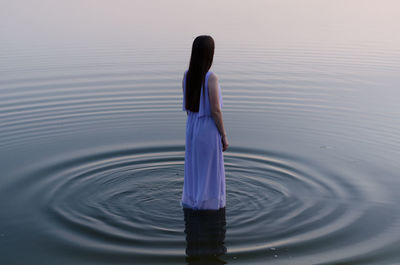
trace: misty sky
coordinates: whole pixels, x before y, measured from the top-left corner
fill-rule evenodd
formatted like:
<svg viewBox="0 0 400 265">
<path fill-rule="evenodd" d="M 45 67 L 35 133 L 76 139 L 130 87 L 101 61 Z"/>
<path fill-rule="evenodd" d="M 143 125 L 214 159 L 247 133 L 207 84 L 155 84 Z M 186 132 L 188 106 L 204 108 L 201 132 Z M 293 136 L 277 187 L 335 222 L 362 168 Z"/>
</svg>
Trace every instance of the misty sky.
<svg viewBox="0 0 400 265">
<path fill-rule="evenodd" d="M 0 34 L 3 47 L 19 47 L 71 45 L 77 45 L 119 43 L 127 43 L 140 46 L 161 45 L 165 42 L 187 45 L 199 34 L 210 34 L 220 43 L 239 43 L 253 43 L 257 45 L 281 46 L 286 45 L 293 46 L 297 43 L 311 43 L 318 47 L 364 43 L 366 47 L 377 46 L 381 48 L 398 49 L 400 45 L 400 2 L 395 0 L 334 0 L 261 0 L 239 1 L 234 0 L 210 1 L 188 1 L 110 0 L 39 0 L 22 1 L 16 0 L 0 0 Z"/>
</svg>

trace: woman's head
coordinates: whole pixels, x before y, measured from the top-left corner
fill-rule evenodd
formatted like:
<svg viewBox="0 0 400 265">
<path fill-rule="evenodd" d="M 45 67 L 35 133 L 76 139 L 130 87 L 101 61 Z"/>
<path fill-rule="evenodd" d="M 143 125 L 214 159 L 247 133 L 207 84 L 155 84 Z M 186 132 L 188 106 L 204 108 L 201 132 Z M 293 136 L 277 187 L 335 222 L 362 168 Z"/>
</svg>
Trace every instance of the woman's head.
<svg viewBox="0 0 400 265">
<path fill-rule="evenodd" d="M 186 108 L 194 112 L 198 112 L 199 107 L 201 87 L 205 80 L 205 76 L 211 66 L 213 61 L 215 45 L 212 37 L 208 35 L 201 35 L 196 37 L 192 45 L 192 49 L 189 67 L 186 79 Z"/>
<path fill-rule="evenodd" d="M 197 37 L 196 37 L 192 45 L 192 49 L 189 69 L 197 67 L 197 68 L 201 68 L 207 71 L 211 67 L 213 59 L 215 46 L 214 41 L 212 37 L 208 35 L 201 35 Z"/>
</svg>

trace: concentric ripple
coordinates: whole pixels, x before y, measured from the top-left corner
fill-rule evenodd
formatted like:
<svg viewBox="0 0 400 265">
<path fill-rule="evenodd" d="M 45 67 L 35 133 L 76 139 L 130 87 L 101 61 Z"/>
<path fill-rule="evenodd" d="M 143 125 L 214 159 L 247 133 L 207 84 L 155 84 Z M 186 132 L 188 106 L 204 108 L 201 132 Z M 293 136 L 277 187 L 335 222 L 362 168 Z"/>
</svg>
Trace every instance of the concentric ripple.
<svg viewBox="0 0 400 265">
<path fill-rule="evenodd" d="M 36 201 L 36 217 L 48 228 L 45 236 L 53 249 L 60 253 L 73 253 L 77 260 L 90 256 L 102 261 L 115 256 L 115 260 L 141 257 L 149 262 L 155 260 L 176 261 L 184 257 L 185 249 L 183 213 L 179 204 L 183 182 L 184 146 L 164 146 L 160 147 L 147 147 L 101 148 L 63 155 L 24 169 L 6 189 L 13 190 L 17 187 L 25 186 L 26 199 Z M 227 191 L 227 227 L 225 244 L 228 250 L 225 259 L 245 257 L 255 259 L 289 259 L 295 256 L 299 260 L 312 258 L 319 263 L 356 259 L 360 256 L 364 258 L 372 253 L 397 242 L 398 238 L 385 229 L 398 223 L 398 214 L 388 205 L 383 205 L 373 201 L 374 194 L 366 194 L 343 173 L 325 166 L 316 166 L 303 158 L 277 152 L 233 147 L 225 156 Z M 348 235 L 360 229 L 365 231 L 354 236 Z M 378 185 L 374 192 L 382 193 Z M 374 238 L 380 239 L 371 243 Z M 350 246 L 352 251 L 346 251 Z"/>
<path fill-rule="evenodd" d="M 230 206 L 228 210 L 229 236 L 230 252 L 249 257 L 265 257 L 265 251 L 270 252 L 272 260 L 280 256 L 282 259 L 296 257 L 296 261 L 301 262 L 304 256 L 305 261 L 317 263 L 356 260 L 382 248 L 398 244 L 398 239 L 387 231 L 387 227 L 395 226 L 398 222 L 399 214 L 393 205 L 387 205 L 380 203 L 374 199 L 380 197 L 385 190 L 377 184 L 374 190 L 367 193 L 361 187 L 347 172 L 324 165 L 318 165 L 305 159 L 286 154 L 241 148 L 236 148 L 225 160 L 229 173 L 227 187 L 236 187 L 228 193 Z M 380 240 L 374 241 L 378 236 Z"/>
</svg>

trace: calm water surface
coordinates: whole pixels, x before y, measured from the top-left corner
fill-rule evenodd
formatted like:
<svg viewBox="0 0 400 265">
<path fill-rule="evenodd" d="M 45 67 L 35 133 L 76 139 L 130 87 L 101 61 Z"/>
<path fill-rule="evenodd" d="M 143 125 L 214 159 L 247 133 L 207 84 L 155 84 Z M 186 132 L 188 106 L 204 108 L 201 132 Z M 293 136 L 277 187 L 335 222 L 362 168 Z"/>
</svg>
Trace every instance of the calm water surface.
<svg viewBox="0 0 400 265">
<path fill-rule="evenodd" d="M 0 5 L 0 207 L 0 264 L 7 264 L 372 264 L 400 265 L 400 107 L 400 34 L 400 4 L 396 1 L 363 1 L 359 0 L 317 1 L 177 1 L 45 1 L 3 1 Z M 182 97 L 181 79 L 188 65 L 192 40 L 199 34 L 212 34 L 216 43 L 213 70 L 219 77 L 224 103 L 223 115 L 231 146 L 224 154 L 227 186 L 226 211 L 196 213 L 183 210 L 179 205 L 183 182 L 186 114 L 181 111 Z"/>
</svg>

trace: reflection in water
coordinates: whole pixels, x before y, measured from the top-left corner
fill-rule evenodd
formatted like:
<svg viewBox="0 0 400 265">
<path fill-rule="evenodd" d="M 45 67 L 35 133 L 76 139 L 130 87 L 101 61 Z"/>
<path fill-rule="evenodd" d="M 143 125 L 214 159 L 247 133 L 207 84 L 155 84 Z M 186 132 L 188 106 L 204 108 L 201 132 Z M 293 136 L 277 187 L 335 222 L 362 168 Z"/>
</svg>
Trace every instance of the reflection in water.
<svg viewBox="0 0 400 265">
<path fill-rule="evenodd" d="M 186 260 L 188 264 L 226 264 L 226 262 L 218 257 L 225 254 L 227 250 L 224 244 L 226 229 L 225 207 L 218 210 L 194 210 L 190 208 L 183 208 L 184 214 L 186 240 L 187 244 L 186 249 Z"/>
</svg>

